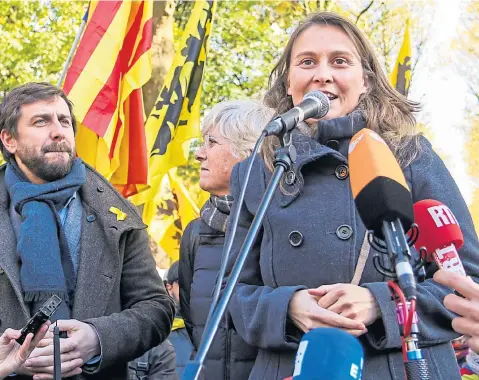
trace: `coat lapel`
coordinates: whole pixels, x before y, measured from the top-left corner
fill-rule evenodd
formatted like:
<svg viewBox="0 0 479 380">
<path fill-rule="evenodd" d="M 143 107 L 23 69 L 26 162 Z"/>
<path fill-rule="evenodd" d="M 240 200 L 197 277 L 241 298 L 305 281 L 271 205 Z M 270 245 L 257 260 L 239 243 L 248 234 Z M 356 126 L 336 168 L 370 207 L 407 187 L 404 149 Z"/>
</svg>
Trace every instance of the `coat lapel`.
<svg viewBox="0 0 479 380">
<path fill-rule="evenodd" d="M 83 202 L 82 228 L 79 260 L 79 264 L 72 317 L 79 320 L 103 315 L 112 289 L 112 285 L 115 281 L 115 276 L 118 272 L 119 265 L 118 250 L 108 244 L 110 241 L 103 232 L 102 226 L 94 209 Z"/>
<path fill-rule="evenodd" d="M 1 173 L 2 181 L 0 181 L 0 239 L 1 243 L 0 254 L 0 266 L 8 277 L 11 285 L 17 295 L 18 301 L 26 318 L 30 318 L 30 313 L 23 299 L 23 293 L 20 280 L 20 263 L 16 251 L 16 240 L 10 219 L 9 210 L 9 199 L 3 178 L 4 176 L 4 172 Z"/>
<path fill-rule="evenodd" d="M 104 315 L 107 306 L 110 302 L 113 285 L 120 282 L 123 255 L 120 252 L 120 237 L 125 230 L 145 228 L 132 205 L 128 203 L 98 174 L 87 167 L 87 182 L 80 190 L 83 207 L 82 226 L 79 265 L 72 317 L 80 320 Z M 115 207 L 127 213 L 126 220 L 118 220 L 117 215 L 110 211 L 110 207 Z"/>
</svg>

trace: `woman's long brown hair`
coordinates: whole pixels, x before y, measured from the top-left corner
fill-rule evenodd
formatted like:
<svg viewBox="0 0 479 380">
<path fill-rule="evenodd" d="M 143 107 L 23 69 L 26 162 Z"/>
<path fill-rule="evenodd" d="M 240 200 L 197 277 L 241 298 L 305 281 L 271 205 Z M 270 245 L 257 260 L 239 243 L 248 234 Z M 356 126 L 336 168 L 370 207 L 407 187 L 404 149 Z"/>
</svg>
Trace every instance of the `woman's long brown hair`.
<svg viewBox="0 0 479 380">
<path fill-rule="evenodd" d="M 404 167 L 411 163 L 417 155 L 419 151 L 418 135 L 416 133 L 416 121 L 413 114 L 421 109 L 419 103 L 409 100 L 394 89 L 390 84 L 378 61 L 370 44 L 358 27 L 344 17 L 332 12 L 318 12 L 307 17 L 304 22 L 300 24 L 292 34 L 284 51 L 278 62 L 272 71 L 269 80 L 269 89 L 266 94 L 264 100 L 267 106 L 275 109 L 277 114 L 281 114 L 294 107 L 291 96 L 287 94 L 289 72 L 292 48 L 299 35 L 313 25 L 322 25 L 338 27 L 348 35 L 357 50 L 368 86 L 367 92 L 361 96 L 357 109 L 362 110 L 366 120 L 367 127 L 375 131 L 382 136 L 393 152 L 400 165 Z M 274 152 L 280 141 L 275 137 L 267 137 L 264 142 L 262 148 L 262 155 L 268 168 L 272 171 L 273 167 Z"/>
</svg>

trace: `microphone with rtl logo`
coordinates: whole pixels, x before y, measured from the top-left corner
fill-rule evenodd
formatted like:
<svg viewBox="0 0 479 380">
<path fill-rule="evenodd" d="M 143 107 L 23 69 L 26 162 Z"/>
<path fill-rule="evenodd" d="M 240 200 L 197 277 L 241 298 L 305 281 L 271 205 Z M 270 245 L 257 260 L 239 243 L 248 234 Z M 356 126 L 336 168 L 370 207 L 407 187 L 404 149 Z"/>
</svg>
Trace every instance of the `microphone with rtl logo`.
<svg viewBox="0 0 479 380">
<path fill-rule="evenodd" d="M 463 235 L 456 218 L 450 209 L 439 201 L 428 199 L 414 203 L 414 213 L 415 221 L 419 227 L 419 236 L 414 246 L 419 250 L 423 247 L 427 252 L 425 259 L 430 262 L 435 262 L 439 268 L 448 271 L 456 272 L 466 276 L 464 268 L 458 254 L 457 250 L 461 248 L 464 242 Z"/>
</svg>

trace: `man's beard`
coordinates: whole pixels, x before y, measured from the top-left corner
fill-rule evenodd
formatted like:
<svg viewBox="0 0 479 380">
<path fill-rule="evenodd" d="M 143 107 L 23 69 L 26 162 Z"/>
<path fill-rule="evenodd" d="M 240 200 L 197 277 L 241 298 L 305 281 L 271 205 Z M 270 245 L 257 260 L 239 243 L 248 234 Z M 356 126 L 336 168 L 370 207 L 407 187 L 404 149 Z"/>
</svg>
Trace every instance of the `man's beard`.
<svg viewBox="0 0 479 380">
<path fill-rule="evenodd" d="M 75 157 L 75 151 L 70 148 L 67 143 L 54 143 L 43 147 L 40 154 L 36 153 L 33 147 L 26 145 L 17 150 L 16 154 L 27 168 L 35 175 L 39 178 L 45 181 L 50 182 L 63 178 L 71 171 Z M 68 161 L 58 160 L 52 162 L 44 155 L 49 152 L 64 152 L 68 153 Z"/>
</svg>

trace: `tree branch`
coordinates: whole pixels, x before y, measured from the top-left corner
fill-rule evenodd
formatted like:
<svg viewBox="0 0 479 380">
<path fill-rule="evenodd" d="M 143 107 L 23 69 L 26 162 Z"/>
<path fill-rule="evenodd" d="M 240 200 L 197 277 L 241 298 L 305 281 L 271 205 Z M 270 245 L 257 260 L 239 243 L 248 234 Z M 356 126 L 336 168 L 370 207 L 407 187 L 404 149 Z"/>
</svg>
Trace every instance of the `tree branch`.
<svg viewBox="0 0 479 380">
<path fill-rule="evenodd" d="M 472 83 L 468 83 L 469 90 L 470 90 L 473 96 L 475 96 L 476 99 L 479 103 L 479 92 L 477 92 L 477 90 L 470 84 Z"/>
<path fill-rule="evenodd" d="M 365 12 L 366 13 L 373 4 L 374 2 L 374 0 L 371 0 L 369 4 L 362 10 L 361 10 L 356 19 L 356 22 L 354 23 L 358 24 L 359 20 L 362 16 Z"/>
<path fill-rule="evenodd" d="M 417 57 L 414 63 L 411 67 L 411 83 L 412 83 L 414 76 L 415 70 L 418 63 L 423 55 L 423 50 L 424 52 L 423 45 L 425 44 L 425 40 L 421 40 L 418 44 L 416 49 L 415 49 L 417 53 Z"/>
<path fill-rule="evenodd" d="M 242 80 L 235 72 L 233 75 L 233 77 L 236 79 L 237 83 L 235 83 L 240 89 L 244 91 L 245 90 L 243 81 Z"/>
</svg>

